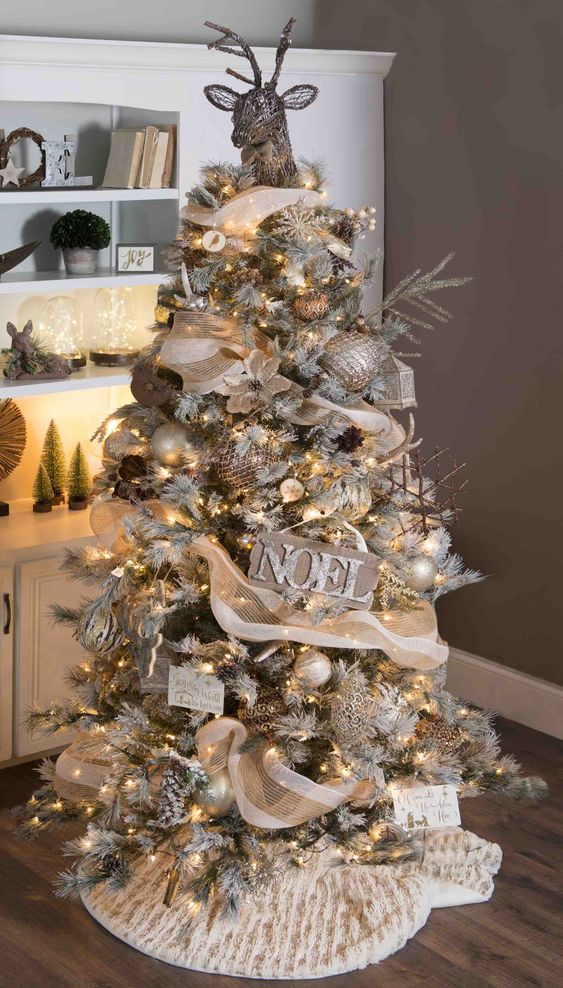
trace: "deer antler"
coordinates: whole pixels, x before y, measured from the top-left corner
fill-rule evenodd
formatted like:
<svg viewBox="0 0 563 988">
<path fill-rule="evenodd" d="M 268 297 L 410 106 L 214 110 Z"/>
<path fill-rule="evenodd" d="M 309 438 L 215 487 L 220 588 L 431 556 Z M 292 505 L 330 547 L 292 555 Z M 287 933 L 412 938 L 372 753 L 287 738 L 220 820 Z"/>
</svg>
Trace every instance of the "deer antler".
<svg viewBox="0 0 563 988">
<path fill-rule="evenodd" d="M 261 71 L 255 56 L 249 44 L 239 35 L 230 29 L 216 24 L 212 22 L 206 21 L 205 26 L 217 31 L 221 32 L 222 36 L 215 41 L 207 44 L 208 49 L 214 49 L 229 54 L 248 59 L 253 71 L 254 77 L 253 81 L 232 69 L 228 68 L 227 73 L 252 86 L 260 88 L 262 84 L 262 80 Z M 223 43 L 227 41 L 238 46 L 241 50 Z"/>
<path fill-rule="evenodd" d="M 405 439 L 396 447 L 386 452 L 384 456 L 380 458 L 378 456 L 377 461 L 380 466 L 385 466 L 397 460 L 400 456 L 404 456 L 419 446 L 423 439 L 419 439 L 413 443 L 415 427 L 413 414 L 409 414 L 409 420 Z"/>
<path fill-rule="evenodd" d="M 269 88 L 275 89 L 279 78 L 285 54 L 288 49 L 291 45 L 291 40 L 290 35 L 296 18 L 291 17 L 284 29 L 281 36 L 276 53 L 275 70 L 270 82 L 267 84 Z"/>
</svg>

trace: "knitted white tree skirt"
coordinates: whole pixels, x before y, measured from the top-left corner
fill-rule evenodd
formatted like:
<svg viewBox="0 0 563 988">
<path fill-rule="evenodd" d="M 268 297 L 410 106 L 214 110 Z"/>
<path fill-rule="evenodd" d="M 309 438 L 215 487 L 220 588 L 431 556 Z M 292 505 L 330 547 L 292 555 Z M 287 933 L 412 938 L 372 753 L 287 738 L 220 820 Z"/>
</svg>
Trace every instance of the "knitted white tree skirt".
<svg viewBox="0 0 563 988">
<path fill-rule="evenodd" d="M 339 974 L 379 962 L 399 949 L 424 925 L 432 908 L 482 902 L 490 898 L 493 890 L 492 876 L 500 869 L 501 848 L 459 828 L 428 832 L 423 863 L 394 866 L 334 865 L 335 857 L 327 853 L 316 856 L 305 868 L 288 869 L 252 903 L 244 906 L 236 920 L 224 918 L 205 908 L 191 918 L 186 901 L 179 896 L 170 908 L 163 905 L 162 863 L 141 865 L 123 890 L 112 892 L 102 884 L 83 896 L 83 903 L 92 916 L 114 935 L 144 953 L 177 966 L 206 972 L 265 979 L 304 979 Z"/>
</svg>

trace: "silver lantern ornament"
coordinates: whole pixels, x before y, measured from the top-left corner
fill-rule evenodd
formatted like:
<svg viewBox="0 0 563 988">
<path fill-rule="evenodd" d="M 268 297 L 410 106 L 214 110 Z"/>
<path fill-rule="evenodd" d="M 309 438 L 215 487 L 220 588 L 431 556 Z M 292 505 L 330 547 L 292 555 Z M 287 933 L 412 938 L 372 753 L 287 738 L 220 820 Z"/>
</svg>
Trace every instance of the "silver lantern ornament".
<svg viewBox="0 0 563 988">
<path fill-rule="evenodd" d="M 178 424 L 172 422 L 161 426 L 156 430 L 151 439 L 151 454 L 163 466 L 177 466 L 185 459 L 189 458 L 196 459 L 196 449 L 185 428 Z"/>
<path fill-rule="evenodd" d="M 379 373 L 383 383 L 383 396 L 377 399 L 376 406 L 386 409 L 396 409 L 400 410 L 416 406 L 416 399 L 414 377 L 414 370 L 394 355 L 389 355 L 382 363 Z"/>
<path fill-rule="evenodd" d="M 224 816 L 229 812 L 236 800 L 236 797 L 228 769 L 224 768 L 209 775 L 209 785 L 203 790 L 196 790 L 193 796 L 194 802 L 211 817 L 216 818 Z"/>
<path fill-rule="evenodd" d="M 375 376 L 379 369 L 381 356 L 379 347 L 375 339 L 370 335 L 352 331 L 338 333 L 328 341 L 319 362 L 325 371 L 335 378 L 349 391 L 358 391 L 366 387 Z"/>
<path fill-rule="evenodd" d="M 251 447 L 248 451 L 241 453 L 235 441 L 227 441 L 221 445 L 217 451 L 217 471 L 221 480 L 239 491 L 249 490 L 256 484 L 259 471 L 270 465 L 276 461 L 276 455 L 270 443 Z"/>
<path fill-rule="evenodd" d="M 312 688 L 317 688 L 324 685 L 330 680 L 332 673 L 332 668 L 330 658 L 324 653 L 316 649 L 307 647 L 297 655 L 293 667 L 293 674 L 304 686 Z"/>
<path fill-rule="evenodd" d="M 422 592 L 428 590 L 435 582 L 438 571 L 437 564 L 431 556 L 421 554 L 408 557 L 406 561 L 401 568 L 401 575 L 407 587 L 417 592 Z"/>
</svg>

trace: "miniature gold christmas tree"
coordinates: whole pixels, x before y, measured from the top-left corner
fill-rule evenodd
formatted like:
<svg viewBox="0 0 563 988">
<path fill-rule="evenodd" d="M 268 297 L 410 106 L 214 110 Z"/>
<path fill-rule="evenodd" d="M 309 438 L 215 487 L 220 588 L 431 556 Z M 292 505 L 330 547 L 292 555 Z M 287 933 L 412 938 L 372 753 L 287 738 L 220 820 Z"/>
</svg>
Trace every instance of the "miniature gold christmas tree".
<svg viewBox="0 0 563 988">
<path fill-rule="evenodd" d="M 44 513 L 52 510 L 53 498 L 54 494 L 52 484 L 43 462 L 40 462 L 33 487 L 33 494 L 34 502 L 33 509 L 35 512 Z"/>
<path fill-rule="evenodd" d="M 53 491 L 53 504 L 59 504 L 63 502 L 67 479 L 66 461 L 61 437 L 57 426 L 52 418 L 45 436 L 41 459 L 52 485 Z"/>
<path fill-rule="evenodd" d="M 81 510 L 87 507 L 89 497 L 92 485 L 91 477 L 87 460 L 80 443 L 78 443 L 75 448 L 70 461 L 68 475 L 69 508 L 72 510 Z"/>
</svg>

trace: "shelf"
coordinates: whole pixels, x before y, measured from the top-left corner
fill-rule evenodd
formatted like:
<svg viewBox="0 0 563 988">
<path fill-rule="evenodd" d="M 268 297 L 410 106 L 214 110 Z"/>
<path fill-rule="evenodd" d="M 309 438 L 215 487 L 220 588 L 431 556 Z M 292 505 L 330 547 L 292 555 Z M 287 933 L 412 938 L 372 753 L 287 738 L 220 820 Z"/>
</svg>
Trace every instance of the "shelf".
<svg viewBox="0 0 563 988">
<path fill-rule="evenodd" d="M 36 294 L 83 289 L 116 286 L 123 287 L 137 285 L 158 285 L 167 278 L 171 276 L 169 272 L 164 272 L 129 274 L 119 274 L 109 268 L 100 268 L 92 275 L 85 276 L 79 275 L 67 275 L 64 270 L 43 272 L 33 271 L 22 272 L 12 271 L 0 276 L 0 295 L 30 292 Z"/>
<path fill-rule="evenodd" d="M 10 501 L 10 515 L 0 517 L 0 564 L 11 563 L 25 557 L 27 550 L 32 550 L 34 559 L 48 552 L 56 552 L 58 548 L 78 539 L 93 538 L 89 522 L 90 510 L 78 511 L 71 511 L 66 505 L 54 506 L 51 512 L 42 514 L 32 512 L 32 499 Z"/>
<path fill-rule="evenodd" d="M 0 203 L 5 200 L 5 204 L 53 203 L 119 202 L 136 201 L 167 200 L 178 199 L 179 195 L 177 188 L 150 189 L 61 188 L 47 189 L 34 189 L 28 190 L 15 188 L 14 190 L 4 189 L 0 190 Z"/>
<path fill-rule="evenodd" d="M 69 377 L 62 380 L 46 380 L 18 382 L 9 380 L 4 377 L 0 378 L 0 400 L 10 397 L 15 399 L 47 394 L 125 385 L 130 384 L 130 371 L 128 367 L 102 367 L 89 362 L 83 369 L 72 373 Z"/>
</svg>

